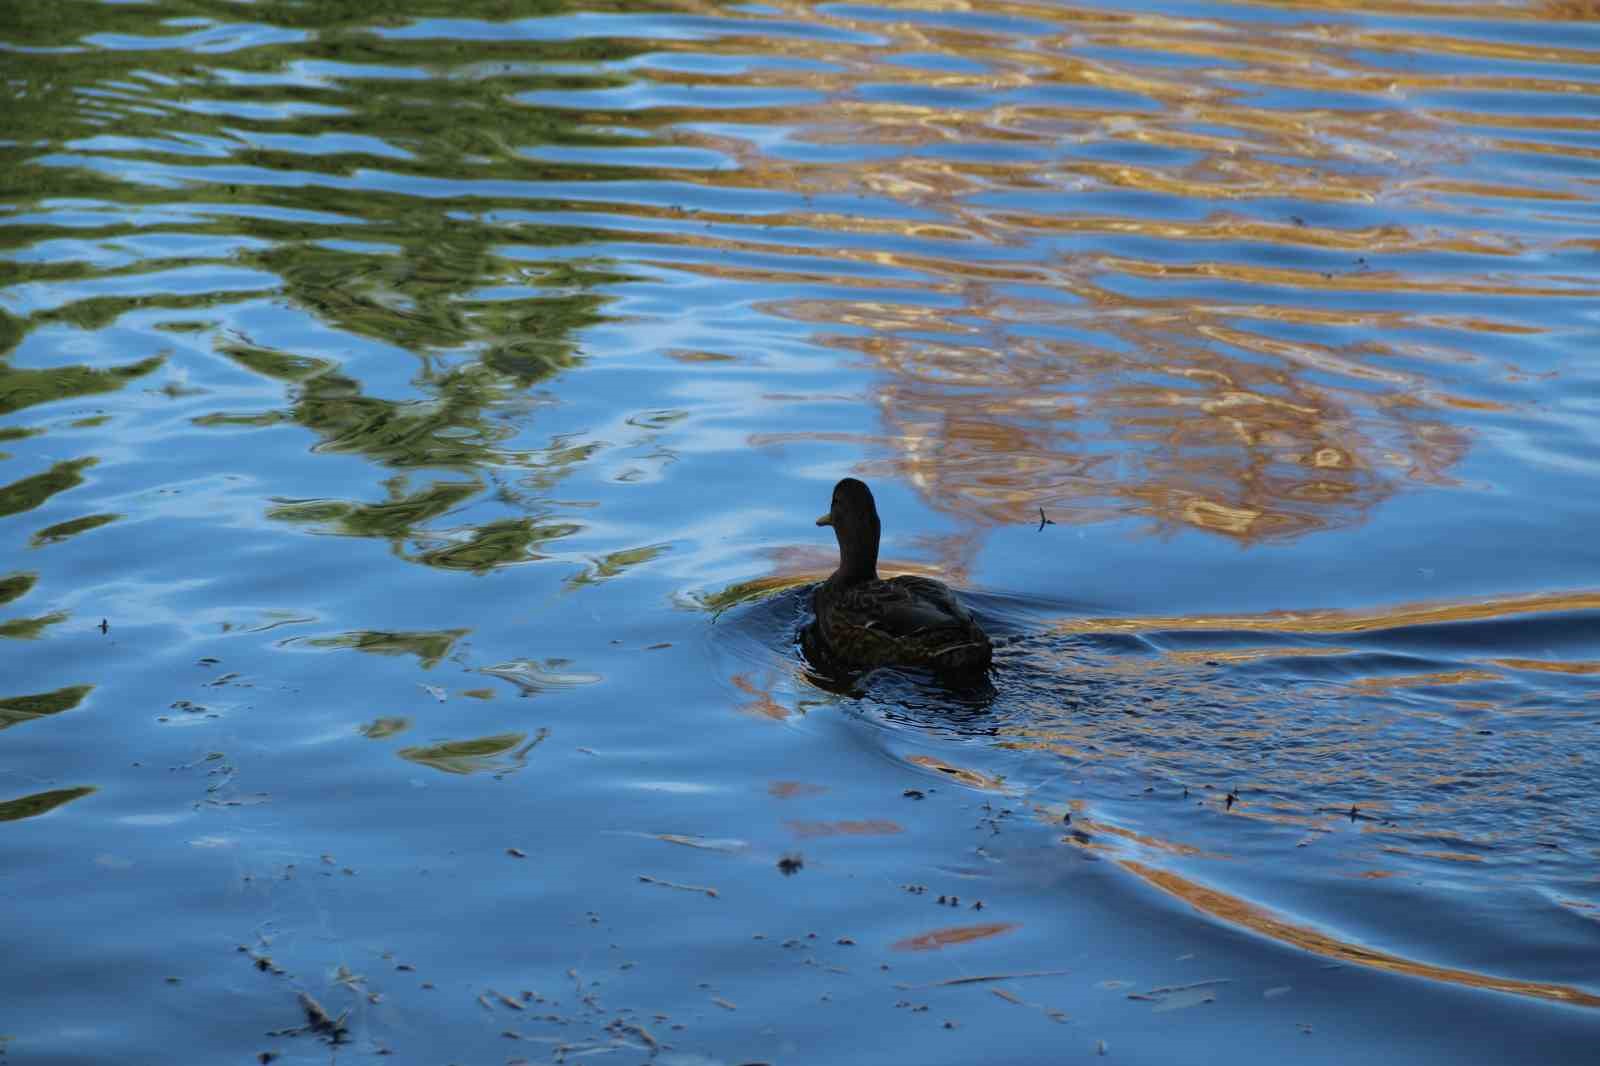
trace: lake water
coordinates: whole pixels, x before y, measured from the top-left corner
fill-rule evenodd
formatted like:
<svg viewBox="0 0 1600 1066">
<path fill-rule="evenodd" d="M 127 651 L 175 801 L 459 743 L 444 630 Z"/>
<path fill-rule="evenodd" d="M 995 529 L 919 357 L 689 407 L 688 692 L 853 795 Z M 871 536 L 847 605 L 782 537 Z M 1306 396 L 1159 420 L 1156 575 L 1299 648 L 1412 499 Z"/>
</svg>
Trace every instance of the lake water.
<svg viewBox="0 0 1600 1066">
<path fill-rule="evenodd" d="M 1595 1062 L 1600 1003 L 1600 10 L 1593 3 L 879 4 L 250 3 L 7 4 L 0 23 L 7 110 L 0 155 L 0 1062 L 13 1064 L 298 1062 L 965 1063 Z M 809 675 L 794 638 L 836 548 L 814 519 L 843 475 L 870 481 L 885 523 L 884 567 L 950 581 L 998 640 L 992 692 L 955 692 L 892 670 L 837 686 Z"/>
</svg>

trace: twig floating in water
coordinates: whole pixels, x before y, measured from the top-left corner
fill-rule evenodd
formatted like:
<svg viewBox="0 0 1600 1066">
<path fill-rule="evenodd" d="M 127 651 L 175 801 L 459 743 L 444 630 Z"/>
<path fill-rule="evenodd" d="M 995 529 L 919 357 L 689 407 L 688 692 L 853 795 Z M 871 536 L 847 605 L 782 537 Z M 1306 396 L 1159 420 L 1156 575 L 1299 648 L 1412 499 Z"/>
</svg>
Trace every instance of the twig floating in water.
<svg viewBox="0 0 1600 1066">
<path fill-rule="evenodd" d="M 491 988 L 487 991 L 493 998 L 509 1008 L 520 1011 L 526 1010 L 524 1005 L 512 997 L 505 995 Z"/>
<path fill-rule="evenodd" d="M 720 898 L 716 889 L 710 887 L 681 884 L 655 878 L 642 874 L 637 876 L 641 882 L 679 890 L 704 893 L 711 898 Z"/>
<path fill-rule="evenodd" d="M 1035 971 L 1005 974 L 967 976 L 952 978 L 912 988 L 930 988 L 1019 979 L 1065 975 L 1071 971 L 1064 970 Z"/>
<path fill-rule="evenodd" d="M 622 1021 L 614 1023 L 617 1030 L 634 1034 L 648 1047 L 653 1057 L 660 1049 L 660 1043 L 645 1029 L 641 1025 Z"/>
<path fill-rule="evenodd" d="M 1230 978 L 1214 978 L 1179 985 L 1167 986 L 1162 986 L 1150 989 L 1145 995 L 1149 997 L 1161 997 L 1180 992 L 1212 987 L 1232 983 L 1234 979 Z"/>
</svg>

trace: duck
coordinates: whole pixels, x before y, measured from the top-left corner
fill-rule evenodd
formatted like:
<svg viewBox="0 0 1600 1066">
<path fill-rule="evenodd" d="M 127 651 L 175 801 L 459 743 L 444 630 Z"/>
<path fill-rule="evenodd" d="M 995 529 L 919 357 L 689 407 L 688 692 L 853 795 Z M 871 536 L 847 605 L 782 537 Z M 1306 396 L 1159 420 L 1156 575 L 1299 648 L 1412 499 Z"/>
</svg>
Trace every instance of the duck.
<svg viewBox="0 0 1600 1066">
<path fill-rule="evenodd" d="M 829 511 L 815 520 L 817 526 L 832 526 L 841 555 L 837 570 L 814 590 L 812 604 L 816 618 L 803 635 L 808 656 L 853 670 L 887 666 L 922 668 L 943 676 L 981 677 L 992 663 L 992 641 L 948 586 L 931 578 L 909 575 L 883 579 L 876 573 L 882 526 L 871 491 L 863 481 L 848 477 L 835 484 Z"/>
</svg>

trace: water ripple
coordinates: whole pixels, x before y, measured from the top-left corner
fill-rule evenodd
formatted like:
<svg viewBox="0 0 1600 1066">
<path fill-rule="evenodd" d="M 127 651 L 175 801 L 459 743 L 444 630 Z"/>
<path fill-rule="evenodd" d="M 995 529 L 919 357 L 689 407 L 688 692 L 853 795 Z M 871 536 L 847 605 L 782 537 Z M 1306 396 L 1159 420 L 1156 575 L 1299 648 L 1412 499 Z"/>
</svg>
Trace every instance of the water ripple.
<svg viewBox="0 0 1600 1066">
<path fill-rule="evenodd" d="M 427 796 L 409 832 L 445 827 L 429 868 L 449 868 L 490 801 L 558 828 L 542 858 L 565 876 L 592 850 L 672 837 L 767 842 L 738 802 L 711 812 L 684 797 L 737 795 L 783 743 L 831 745 L 813 784 L 773 776 L 769 797 L 852 796 L 861 779 L 948 783 L 1025 807 L 1061 841 L 1211 915 L 1308 952 L 1391 972 L 1592 1006 L 1592 978 L 1566 952 L 1592 943 L 1599 830 L 1588 799 L 1600 677 L 1595 431 L 1600 32 L 1592 4 L 1276 3 L 841 3 L 570 5 L 514 0 L 488 11 L 425 0 L 386 6 L 171 2 L 23 9 L 0 21 L 13 118 L 0 157 L 0 670 L 0 776 L 19 846 L 17 898 L 65 899 L 73 873 L 28 858 L 83 839 L 118 849 L 92 819 L 235 816 L 259 839 L 355 813 L 389 828 L 406 796 Z M 993 692 L 959 697 L 893 672 L 834 693 L 807 674 L 792 635 L 833 550 L 810 523 L 833 478 L 872 478 L 886 521 L 885 567 L 950 579 L 1001 640 Z M 247 821 L 236 777 L 278 771 L 277 823 Z M 132 760 L 208 776 L 201 801 L 151 788 Z M 108 922 L 202 876 L 186 867 L 116 898 Z M 848 808 L 790 825 L 904 827 Z M 228 661 L 197 700 L 171 680 Z M 411 862 L 411 838 L 371 844 L 396 870 Z M 936 931 L 885 928 L 884 942 L 946 943 Z M 143 853 L 99 868 L 176 870 Z M 615 831 L 670 810 L 685 823 Z M 323 636 L 262 634 L 313 619 Z"/>
</svg>

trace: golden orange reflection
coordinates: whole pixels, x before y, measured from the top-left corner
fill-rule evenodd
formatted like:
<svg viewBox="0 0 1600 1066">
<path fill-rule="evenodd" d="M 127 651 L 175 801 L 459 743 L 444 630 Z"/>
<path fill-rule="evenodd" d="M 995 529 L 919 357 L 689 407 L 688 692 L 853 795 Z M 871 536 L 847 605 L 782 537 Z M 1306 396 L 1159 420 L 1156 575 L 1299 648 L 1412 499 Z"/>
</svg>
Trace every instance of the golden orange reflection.
<svg viewBox="0 0 1600 1066">
<path fill-rule="evenodd" d="M 1240 664 L 1283 655 L 1285 650 L 1279 646 L 1241 649 L 1167 650 L 1164 656 L 1171 661 L 1191 666 L 1210 664 Z M 1293 653 L 1296 657 L 1321 656 L 1337 656 L 1350 654 L 1353 649 L 1337 646 L 1323 647 L 1296 647 Z"/>
<path fill-rule="evenodd" d="M 965 926 L 943 928 L 900 940 L 891 945 L 892 949 L 902 951 L 919 951 L 938 950 L 951 945 L 966 943 L 1003 934 L 1020 927 L 1020 923 L 1010 922 L 996 922 Z"/>
<path fill-rule="evenodd" d="M 1061 633 L 1126 632 L 1161 630 L 1224 630 L 1262 632 L 1295 632 L 1312 634 L 1357 633 L 1415 625 L 1488 620 L 1540 613 L 1593 610 L 1600 607 L 1600 591 L 1573 591 L 1452 603 L 1407 605 L 1356 611 L 1325 609 L 1302 611 L 1277 611 L 1254 615 L 1157 616 L 1122 619 L 1064 619 L 1054 626 Z"/>
<path fill-rule="evenodd" d="M 1588 1007 L 1600 1007 L 1600 997 L 1571 986 L 1516 980 L 1421 962 L 1343 941 L 1323 932 L 1288 921 L 1259 906 L 1174 874 L 1127 858 L 1120 865 L 1157 888 L 1192 905 L 1198 911 L 1312 953 L 1342 961 L 1403 974 Z"/>
<path fill-rule="evenodd" d="M 738 166 L 673 174 L 676 181 L 805 196 L 753 225 L 739 210 L 619 202 L 613 212 L 685 223 L 662 234 L 664 268 L 793 294 L 763 308 L 816 327 L 818 339 L 870 364 L 886 431 L 860 444 L 889 453 L 876 469 L 902 478 L 970 528 L 1025 521 L 1041 505 L 1064 523 L 1141 516 L 1156 533 L 1191 528 L 1249 544 L 1361 523 L 1407 482 L 1448 484 L 1471 442 L 1475 418 L 1516 409 L 1475 382 L 1440 390 L 1414 367 L 1478 361 L 1483 339 L 1541 332 L 1499 299 L 1496 313 L 1458 312 L 1447 302 L 1468 296 L 1566 301 L 1600 297 L 1593 279 L 1506 269 L 1536 241 L 1456 205 L 1508 199 L 1557 207 L 1591 199 L 1584 185 L 1515 166 L 1487 181 L 1440 147 L 1461 131 L 1512 130 L 1492 150 L 1582 156 L 1583 149 L 1538 139 L 1537 131 L 1595 132 L 1586 115 L 1474 111 L 1463 99 L 1509 93 L 1563 100 L 1598 95 L 1592 82 L 1561 76 L 1559 65 L 1589 62 L 1582 48 L 1454 33 L 1446 22 L 1418 29 L 1330 18 L 1310 37 L 1302 24 L 1013 2 L 986 6 L 1047 26 L 1021 42 L 1009 33 L 917 17 L 949 10 L 942 2 L 896 4 L 897 18 L 791 0 L 780 10 L 861 39 L 786 37 L 777 45 L 797 66 L 723 72 L 651 70 L 661 83 L 813 90 L 818 102 L 729 112 L 709 106 L 652 109 L 647 121 Z M 1341 208 L 1399 199 L 1460 215 L 1456 225 L 1408 224 L 1405 211 L 1360 224 Z M 874 145 L 890 152 L 771 155 L 739 126 L 788 129 L 797 145 Z M 1431 3 L 1329 1 L 1286 5 L 1328 15 L 1440 13 Z M 1453 4 L 1452 18 L 1574 18 L 1568 4 L 1529 9 Z M 663 42 L 662 48 L 745 55 L 748 40 Z M 773 231 L 838 235 L 837 246 L 788 245 Z M 884 54 L 925 58 L 894 67 L 892 93 L 861 92 L 884 82 Z M 840 210 L 837 197 L 860 198 L 874 210 Z M 782 439 L 828 439 L 796 429 Z M 1415 96 L 1431 106 L 1394 106 Z"/>
<path fill-rule="evenodd" d="M 759 686 L 749 673 L 738 673 L 731 676 L 730 681 L 737 689 L 752 698 L 736 708 L 740 713 L 782 721 L 789 716 L 790 710 L 777 701 L 772 692 L 772 688 L 777 678 L 769 676 L 765 681 L 765 687 Z"/>
<path fill-rule="evenodd" d="M 912 755 L 907 758 L 910 763 L 947 776 L 969 787 L 987 791 L 1007 791 L 1007 787 L 1002 780 L 978 771 L 956 766 L 930 756 L 922 755 Z"/>
<path fill-rule="evenodd" d="M 1077 846 L 1094 849 L 1103 849 L 1107 846 L 1094 841 L 1094 834 L 1104 834 L 1168 854 L 1190 857 L 1223 858 L 1224 856 L 1206 853 L 1195 847 L 1137 832 L 1108 822 L 1096 820 L 1076 814 L 1072 823 L 1074 833 L 1066 839 Z"/>
<path fill-rule="evenodd" d="M 1600 674 L 1600 662 L 1586 661 L 1563 662 L 1538 660 L 1519 658 L 1503 658 L 1490 661 L 1495 665 L 1510 669 L 1560 673 L 1574 675 L 1591 675 Z"/>
<path fill-rule="evenodd" d="M 1426 674 L 1355 678 L 1350 683 L 1358 689 L 1374 690 L 1460 684 L 1478 681 L 1493 681 L 1501 679 L 1501 674 L 1479 669 L 1462 669 Z"/>
</svg>

